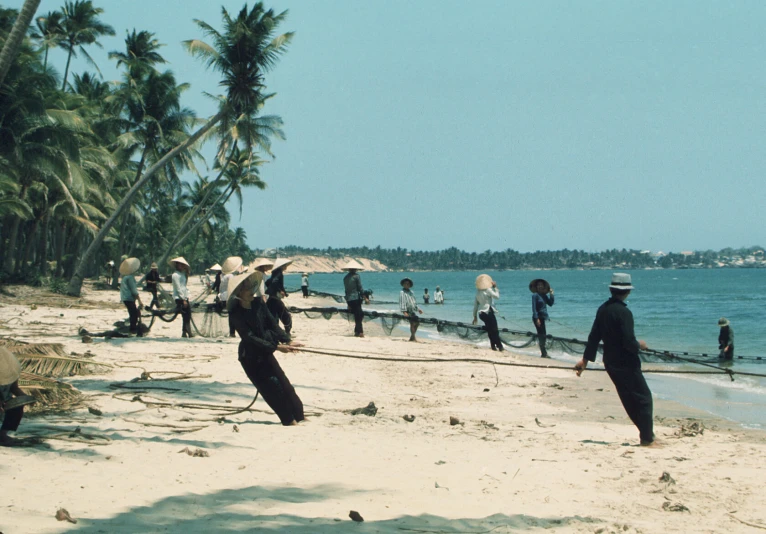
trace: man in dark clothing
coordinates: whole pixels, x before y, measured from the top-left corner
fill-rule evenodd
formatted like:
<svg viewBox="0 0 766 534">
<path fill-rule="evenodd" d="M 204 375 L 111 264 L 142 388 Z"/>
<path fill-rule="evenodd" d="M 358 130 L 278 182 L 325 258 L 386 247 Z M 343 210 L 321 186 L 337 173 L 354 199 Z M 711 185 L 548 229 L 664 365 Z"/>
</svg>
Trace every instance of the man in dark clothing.
<svg viewBox="0 0 766 534">
<path fill-rule="evenodd" d="M 160 309 L 159 300 L 157 295 L 158 291 L 158 285 L 160 278 L 158 271 L 158 265 L 153 261 L 150 272 L 146 274 L 145 280 L 148 289 L 152 295 L 152 299 L 150 305 L 145 309 L 149 311 L 156 305 L 157 309 Z"/>
<path fill-rule="evenodd" d="M 653 406 L 652 395 L 641 371 L 641 363 L 638 350 L 646 349 L 646 343 L 635 338 L 633 317 L 625 301 L 633 288 L 630 274 L 614 273 L 610 287 L 611 298 L 599 307 L 597 312 L 582 359 L 574 366 L 578 376 L 585 370 L 588 361 L 594 361 L 600 343 L 603 339 L 603 364 L 629 417 L 639 430 L 641 446 L 648 446 L 654 442 L 653 423 Z"/>
<path fill-rule="evenodd" d="M 267 280 L 265 292 L 268 295 L 267 306 L 269 310 L 276 319 L 281 321 L 287 334 L 290 335 L 292 328 L 292 318 L 290 313 L 282 300 L 287 296 L 284 286 L 284 281 L 283 272 L 292 262 L 292 260 L 276 259 L 272 271 L 271 277 Z"/>
<path fill-rule="evenodd" d="M 733 360 L 734 356 L 734 333 L 729 321 L 726 317 L 721 317 L 718 322 L 720 329 L 719 337 L 718 337 L 720 353 L 719 358 L 726 360 Z"/>
<path fill-rule="evenodd" d="M 363 320 L 364 316 L 362 306 L 362 299 L 369 303 L 364 295 L 360 275 L 356 272 L 364 267 L 352 259 L 341 269 L 349 272 L 344 277 L 344 282 L 345 298 L 349 311 L 353 314 L 355 322 L 354 333 L 356 337 L 364 337 L 363 326 Z"/>
<path fill-rule="evenodd" d="M 549 320 L 547 306 L 553 306 L 554 302 L 554 292 L 547 281 L 543 279 L 536 279 L 531 282 L 529 287 L 532 292 L 532 302 L 533 322 L 537 331 L 537 336 L 542 358 L 549 358 L 546 347 L 547 335 L 545 322 Z"/>
</svg>

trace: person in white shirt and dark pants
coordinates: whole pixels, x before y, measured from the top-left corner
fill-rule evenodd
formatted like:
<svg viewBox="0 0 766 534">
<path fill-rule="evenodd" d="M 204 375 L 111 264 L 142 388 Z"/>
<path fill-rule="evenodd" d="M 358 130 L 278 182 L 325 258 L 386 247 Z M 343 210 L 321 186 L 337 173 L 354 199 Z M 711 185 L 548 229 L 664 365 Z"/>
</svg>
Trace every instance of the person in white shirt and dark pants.
<svg viewBox="0 0 766 534">
<path fill-rule="evenodd" d="M 495 281 L 487 274 L 480 274 L 476 280 L 476 286 L 477 290 L 473 310 L 473 319 L 472 324 L 477 324 L 477 314 L 485 324 L 484 328 L 487 332 L 492 350 L 503 351 L 504 347 L 499 335 L 499 331 L 495 314 L 497 310 L 494 306 L 494 300 L 501 298 Z"/>
</svg>

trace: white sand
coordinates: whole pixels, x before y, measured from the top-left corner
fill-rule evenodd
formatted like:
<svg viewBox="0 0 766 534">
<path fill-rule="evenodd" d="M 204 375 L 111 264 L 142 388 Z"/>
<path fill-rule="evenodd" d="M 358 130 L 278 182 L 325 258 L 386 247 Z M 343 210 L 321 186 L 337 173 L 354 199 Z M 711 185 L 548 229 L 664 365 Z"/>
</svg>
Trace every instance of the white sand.
<svg viewBox="0 0 766 534">
<path fill-rule="evenodd" d="M 569 371 L 494 366 L 476 363 L 403 363 L 349 359 L 303 353 L 277 356 L 305 405 L 309 420 L 296 427 L 283 427 L 261 399 L 253 406 L 260 411 L 220 417 L 211 411 L 152 407 L 130 400 L 136 392 L 109 386 L 139 377 L 142 372 L 176 371 L 195 375 L 191 379 L 129 383 L 145 400 L 247 406 L 255 392 L 237 361 L 237 340 L 180 339 L 180 317 L 174 324 L 156 323 L 150 337 L 81 344 L 76 329 L 105 330 L 127 314 L 119 308 L 95 310 L 40 306 L 33 311 L 19 299 L 2 298 L 2 334 L 33 342 L 62 342 L 71 353 L 91 350 L 99 361 L 121 366 L 106 374 L 65 378 L 88 396 L 87 405 L 104 411 L 100 418 L 83 408 L 64 416 L 26 417 L 18 433 L 74 431 L 111 439 L 103 446 L 49 439 L 48 447 L 0 449 L 0 530 L 5 534 L 73 531 L 90 533 L 139 532 L 476 532 L 758 532 L 734 518 L 766 526 L 765 460 L 766 436 L 657 400 L 654 413 L 664 421 L 655 428 L 663 448 L 638 448 L 638 433 L 626 416 L 606 374 L 588 370 L 579 380 Z M 484 358 L 536 364 L 541 360 L 446 342 L 407 343 L 404 332 L 386 337 L 374 323 L 366 323 L 367 338 L 353 338 L 353 325 L 340 319 L 314 320 L 294 316 L 296 340 L 316 349 L 398 357 Z M 680 417 L 695 417 L 709 428 L 700 436 L 677 438 Z M 372 400 L 379 409 L 375 417 L 348 415 L 342 411 L 364 406 Z M 119 298 L 116 292 L 88 290 L 84 298 L 114 303 Z M 287 304 L 306 306 L 336 303 L 291 295 Z M 79 523 L 59 522 L 53 517 L 59 508 L 65 508 Z M 204 449 L 209 457 L 193 457 L 178 451 Z M 684 505 L 689 511 L 664 511 L 665 503 Z M 353 523 L 348 511 L 358 511 L 366 522 Z M 676 484 L 660 483 L 662 472 L 670 473 Z M 461 425 L 450 426 L 449 416 L 460 418 Z M 414 414 L 411 424 L 401 417 Z"/>
</svg>

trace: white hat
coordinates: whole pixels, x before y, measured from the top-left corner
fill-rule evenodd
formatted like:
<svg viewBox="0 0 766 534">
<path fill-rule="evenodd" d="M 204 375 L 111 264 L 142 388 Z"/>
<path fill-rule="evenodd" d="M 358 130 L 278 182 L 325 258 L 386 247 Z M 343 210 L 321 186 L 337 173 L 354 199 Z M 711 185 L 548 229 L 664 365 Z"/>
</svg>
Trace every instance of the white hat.
<svg viewBox="0 0 766 534">
<path fill-rule="evenodd" d="M 132 274 L 139 270 L 140 266 L 140 259 L 133 257 L 124 260 L 120 265 L 119 270 L 120 274 L 124 276 Z"/>
<path fill-rule="evenodd" d="M 477 289 L 482 290 L 488 289 L 492 287 L 493 281 L 489 275 L 485 274 L 480 274 L 476 279 L 475 284 Z"/>
<path fill-rule="evenodd" d="M 342 265 L 341 270 L 347 271 L 350 270 L 364 270 L 364 268 L 361 264 L 354 260 L 351 260 L 343 266 Z"/>
<path fill-rule="evenodd" d="M 294 260 L 286 259 L 283 258 L 279 259 L 279 258 L 274 261 L 274 265 L 272 269 L 272 270 L 276 270 L 287 266 L 293 263 Z"/>
<path fill-rule="evenodd" d="M 19 379 L 21 371 L 21 367 L 18 360 L 7 348 L 0 346 L 0 386 L 6 386 L 14 383 Z"/>
<path fill-rule="evenodd" d="M 624 290 L 631 290 L 635 288 L 632 286 L 631 275 L 626 273 L 613 273 L 611 281 L 609 288 L 613 289 Z"/>
<path fill-rule="evenodd" d="M 168 261 L 169 265 L 173 266 L 176 263 L 180 263 L 184 265 L 188 268 L 190 268 L 190 266 L 186 260 L 182 257 L 178 257 Z"/>
<path fill-rule="evenodd" d="M 254 270 L 257 270 L 262 267 L 269 267 L 265 270 L 268 271 L 272 269 L 274 265 L 274 262 L 270 260 L 266 259 L 258 259 L 252 266 Z"/>
<path fill-rule="evenodd" d="M 207 270 L 211 271 L 222 271 L 222 267 L 218 264 L 216 264 L 214 265 Z"/>
<path fill-rule="evenodd" d="M 223 274 L 229 274 L 233 273 L 239 269 L 242 265 L 243 261 L 241 257 L 236 256 L 232 256 L 227 258 L 223 263 L 222 270 Z"/>
<path fill-rule="evenodd" d="M 247 280 L 254 279 L 256 285 L 259 285 L 263 278 L 263 272 L 255 270 L 251 273 L 244 273 L 236 275 L 231 279 L 229 280 L 228 289 L 227 310 L 231 311 L 237 298 L 237 294 L 240 289 L 242 284 Z"/>
</svg>

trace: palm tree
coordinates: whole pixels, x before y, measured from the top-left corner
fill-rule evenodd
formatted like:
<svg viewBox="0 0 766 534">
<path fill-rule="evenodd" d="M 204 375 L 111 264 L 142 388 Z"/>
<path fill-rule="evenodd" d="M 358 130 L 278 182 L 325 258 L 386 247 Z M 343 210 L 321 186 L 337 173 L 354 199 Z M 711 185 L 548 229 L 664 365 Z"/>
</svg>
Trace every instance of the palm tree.
<svg viewBox="0 0 766 534">
<path fill-rule="evenodd" d="M 128 34 L 125 40 L 126 48 L 126 52 L 111 51 L 108 58 L 117 60 L 117 65 L 118 69 L 123 64 L 127 66 L 129 76 L 134 79 L 139 78 L 150 70 L 157 64 L 162 64 L 166 63 L 164 57 L 157 52 L 163 45 L 155 38 L 153 33 L 146 31 L 137 32 L 134 28 L 133 32 Z"/>
<path fill-rule="evenodd" d="M 195 21 L 205 34 L 213 38 L 214 46 L 197 40 L 192 40 L 185 43 L 191 53 L 205 60 L 208 66 L 222 74 L 221 84 L 226 88 L 226 94 L 217 113 L 185 141 L 167 153 L 144 173 L 129 190 L 83 254 L 70 280 L 67 293 L 79 296 L 87 267 L 106 236 L 143 186 L 173 158 L 193 145 L 215 127 L 219 125 L 219 132 L 229 132 L 240 116 L 255 117 L 264 98 L 262 92 L 264 87 L 263 78 L 264 73 L 275 66 L 279 56 L 285 52 L 293 34 L 289 33 L 277 35 L 275 30 L 286 17 L 287 11 L 277 15 L 271 10 L 267 10 L 260 1 L 249 11 L 246 5 L 235 19 L 222 7 L 224 32 L 220 33 L 202 21 Z"/>
<path fill-rule="evenodd" d="M 63 16 L 62 24 L 64 35 L 59 45 L 67 51 L 67 60 L 61 90 L 65 90 L 72 57 L 77 57 L 78 51 L 82 53 L 88 61 L 98 70 L 97 66 L 86 50 L 84 46 L 93 44 L 101 48 L 98 38 L 105 35 L 115 35 L 114 29 L 110 26 L 101 22 L 98 17 L 103 13 L 103 9 L 93 7 L 91 0 L 66 1 L 62 10 Z"/>
<path fill-rule="evenodd" d="M 35 27 L 31 33 L 31 37 L 39 41 L 40 46 L 44 49 L 44 57 L 43 68 L 47 70 L 48 58 L 50 48 L 63 46 L 64 30 L 62 25 L 63 15 L 60 11 L 53 11 L 36 19 Z"/>
<path fill-rule="evenodd" d="M 0 86 L 2 85 L 12 63 L 19 54 L 23 41 L 35 12 L 40 4 L 41 0 L 25 0 L 25 1 L 8 36 L 0 53 Z"/>
</svg>

